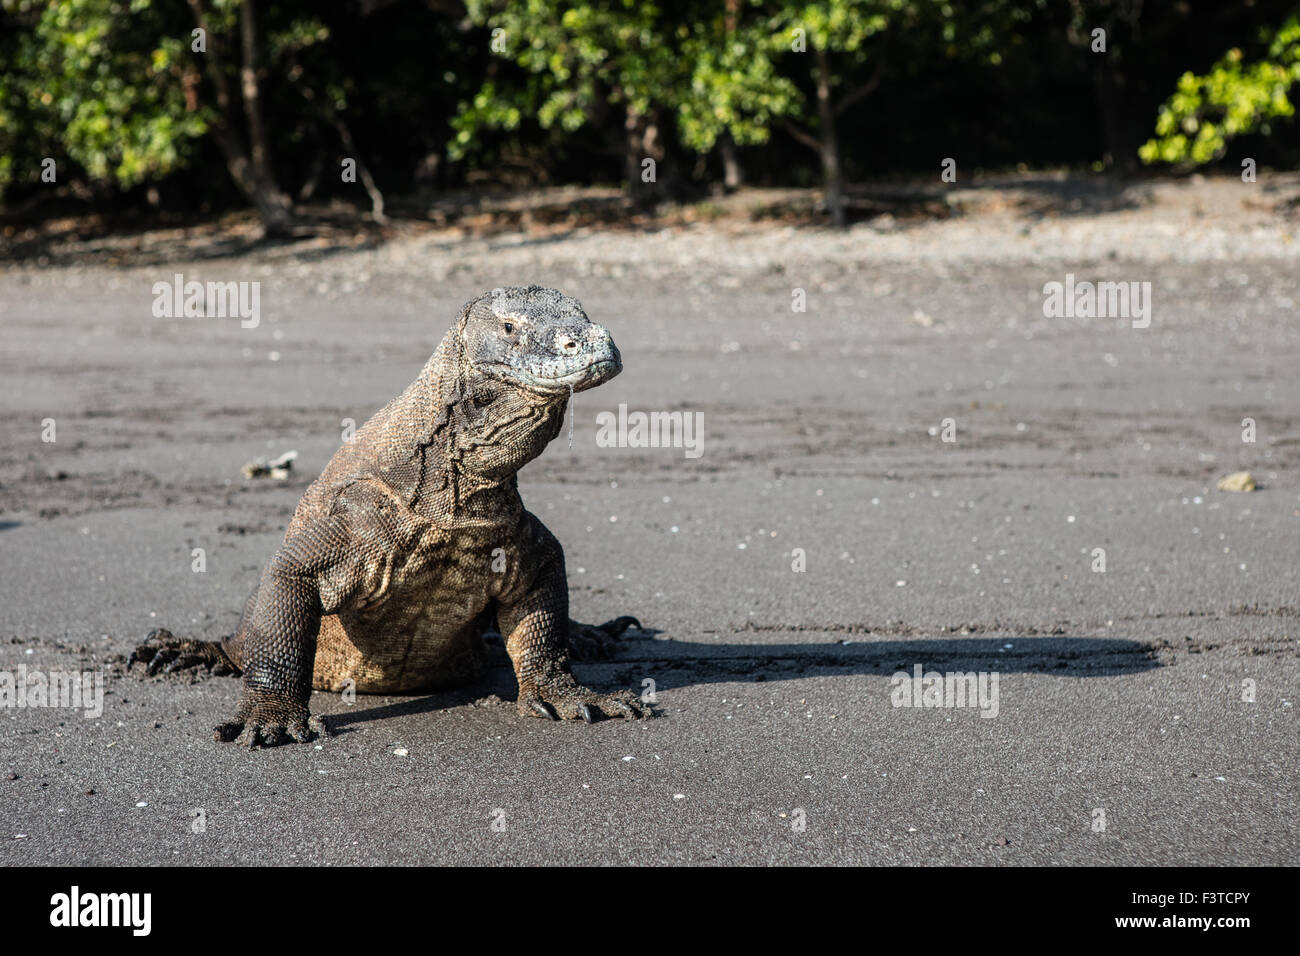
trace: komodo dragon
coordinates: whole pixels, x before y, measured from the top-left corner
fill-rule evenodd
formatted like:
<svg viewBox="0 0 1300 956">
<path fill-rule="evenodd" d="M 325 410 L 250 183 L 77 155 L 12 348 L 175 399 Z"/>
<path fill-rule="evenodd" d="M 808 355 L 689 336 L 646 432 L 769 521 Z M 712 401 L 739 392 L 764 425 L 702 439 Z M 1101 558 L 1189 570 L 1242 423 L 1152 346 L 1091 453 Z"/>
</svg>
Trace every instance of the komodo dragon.
<svg viewBox="0 0 1300 956">
<path fill-rule="evenodd" d="M 495 289 L 470 301 L 415 381 L 340 448 L 300 500 L 281 545 L 267 563 L 236 633 L 219 642 L 181 640 L 158 630 L 131 656 L 154 672 L 194 667 L 242 673 L 242 694 L 232 720 L 215 727 L 213 739 L 252 747 L 311 739 L 326 726 L 307 710 L 311 689 L 340 691 L 350 679 L 360 692 L 408 692 L 466 684 L 482 673 L 488 659 L 481 635 L 496 621 L 517 677 L 519 714 L 551 718 L 642 717 L 636 698 L 628 692 L 600 694 L 577 683 L 570 671 L 569 637 L 615 637 L 636 620 L 625 616 L 594 629 L 569 621 L 564 554 L 556 538 L 521 502 L 515 473 L 560 433 L 571 393 L 601 385 L 622 371 L 620 354 L 606 329 L 590 321 L 577 300 L 554 289 L 533 286 Z"/>
</svg>

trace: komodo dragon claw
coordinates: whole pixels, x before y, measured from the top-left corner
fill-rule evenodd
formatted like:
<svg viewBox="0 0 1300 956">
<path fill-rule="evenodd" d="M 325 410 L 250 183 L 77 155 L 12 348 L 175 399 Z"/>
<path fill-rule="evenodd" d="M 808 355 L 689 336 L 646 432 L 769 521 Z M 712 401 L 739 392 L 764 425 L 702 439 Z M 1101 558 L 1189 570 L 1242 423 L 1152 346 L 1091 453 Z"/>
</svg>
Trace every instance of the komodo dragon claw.
<svg viewBox="0 0 1300 956">
<path fill-rule="evenodd" d="M 550 720 L 565 719 L 581 719 L 587 723 L 593 723 L 600 717 L 634 719 L 645 716 L 639 703 L 633 695 L 625 691 L 603 694 L 589 689 L 577 683 L 570 673 L 561 673 L 544 682 L 536 682 L 521 688 L 518 701 L 518 711 L 522 717 L 530 715 Z"/>
<path fill-rule="evenodd" d="M 535 715 L 545 719 L 553 721 L 558 720 L 558 718 L 550 707 L 542 701 L 534 699 L 529 702 L 531 708 Z"/>
<path fill-rule="evenodd" d="M 321 716 L 309 714 L 306 706 L 290 695 L 264 690 L 248 691 L 233 719 L 214 728 L 213 739 L 217 742 L 233 742 L 247 748 L 269 747 L 294 741 L 304 743 L 311 741 L 316 734 L 322 737 L 332 736 Z"/>
</svg>

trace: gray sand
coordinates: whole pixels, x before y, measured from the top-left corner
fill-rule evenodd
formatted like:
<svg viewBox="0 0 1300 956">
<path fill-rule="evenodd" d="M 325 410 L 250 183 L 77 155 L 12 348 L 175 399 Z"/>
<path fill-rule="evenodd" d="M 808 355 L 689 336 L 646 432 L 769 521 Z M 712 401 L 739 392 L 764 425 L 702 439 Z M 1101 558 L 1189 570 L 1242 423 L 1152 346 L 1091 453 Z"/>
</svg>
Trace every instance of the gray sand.
<svg viewBox="0 0 1300 956">
<path fill-rule="evenodd" d="M 1294 225 L 1240 199 L 1242 184 L 1162 187 L 1169 201 L 1095 216 L 994 214 L 911 228 L 876 222 L 839 235 L 761 226 L 461 238 L 451 233 L 415 233 L 376 249 L 285 248 L 208 261 L 164 255 L 157 265 L 0 268 L 0 670 L 105 672 L 103 717 L 57 708 L 0 709 L 0 861 L 19 863 L 543 863 L 1276 864 L 1297 862 L 1300 495 L 1300 334 Z M 527 281 L 564 288 L 612 330 L 626 360 L 620 379 L 577 398 L 574 448 L 562 437 L 520 476 L 524 499 L 566 546 L 574 616 L 591 622 L 630 612 L 645 624 L 610 662 L 577 666 L 578 677 L 603 689 L 654 682 L 660 716 L 644 723 L 554 724 L 515 717 L 509 668 L 463 692 L 411 697 L 312 698 L 338 733 L 323 743 L 248 753 L 208 738 L 237 696 L 234 680 L 142 681 L 111 666 L 154 626 L 209 639 L 226 634 L 303 490 L 339 444 L 343 419 L 362 421 L 412 380 L 462 303 L 483 288 Z M 190 279 L 261 281 L 261 321 L 153 318 L 151 286 L 178 271 Z M 1151 327 L 1112 318 L 1044 318 L 1042 288 L 1066 277 L 1152 283 Z M 704 414 L 703 455 L 689 459 L 681 448 L 598 448 L 596 414 L 628 408 Z M 890 674 L 918 663 L 928 670 L 997 672 L 999 709 L 893 707 Z M 244 461 L 298 450 L 290 480 L 242 479 Z M 1263 487 L 1249 495 L 1215 491 L 1218 477 L 1248 468 Z M 807 291 L 807 313 L 791 313 L 793 289 Z M 56 419 L 57 442 L 40 442 L 44 418 Z M 1257 421 L 1257 442 L 1241 441 L 1245 417 Z"/>
</svg>

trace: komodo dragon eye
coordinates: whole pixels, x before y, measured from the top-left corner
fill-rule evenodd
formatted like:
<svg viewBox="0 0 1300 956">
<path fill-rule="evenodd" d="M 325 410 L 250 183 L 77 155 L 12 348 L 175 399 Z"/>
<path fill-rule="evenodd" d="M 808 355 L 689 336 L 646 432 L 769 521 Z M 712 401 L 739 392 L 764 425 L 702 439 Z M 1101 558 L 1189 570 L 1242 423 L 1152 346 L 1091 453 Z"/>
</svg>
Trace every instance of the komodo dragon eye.
<svg viewBox="0 0 1300 956">
<path fill-rule="evenodd" d="M 514 326 L 509 322 L 505 322 L 503 326 L 504 331 L 507 335 L 512 334 L 514 330 Z"/>
</svg>

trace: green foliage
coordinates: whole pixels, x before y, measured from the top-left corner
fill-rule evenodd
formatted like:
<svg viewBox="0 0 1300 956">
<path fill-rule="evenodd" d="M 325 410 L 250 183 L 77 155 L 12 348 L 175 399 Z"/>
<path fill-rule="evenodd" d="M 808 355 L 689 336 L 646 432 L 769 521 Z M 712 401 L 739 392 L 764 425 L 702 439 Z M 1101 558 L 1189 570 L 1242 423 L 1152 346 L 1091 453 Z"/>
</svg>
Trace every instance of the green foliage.
<svg viewBox="0 0 1300 956">
<path fill-rule="evenodd" d="M 618 104 L 639 116 L 655 110 L 674 116 L 681 143 L 698 152 L 707 152 L 725 131 L 741 145 L 764 144 L 777 120 L 804 118 L 810 111 L 800 81 L 809 74 L 813 50 L 829 53 L 831 87 L 849 86 L 865 66 L 892 54 L 883 37 L 909 52 L 928 43 L 921 53 L 940 47 L 949 58 L 970 55 L 996 65 L 1007 26 L 1027 19 L 1042 0 L 990 0 L 957 6 L 938 0 L 833 0 L 775 3 L 765 0 L 735 0 L 731 4 L 625 0 L 586 0 L 559 13 L 547 0 L 468 0 L 470 20 L 493 31 L 493 37 L 505 47 L 496 54 L 523 71 L 521 82 L 498 70 L 457 111 L 451 153 L 457 159 L 469 154 L 485 129 L 517 130 L 530 118 L 544 129 L 571 132 L 601 119 L 606 104 Z M 924 32 L 924 40 L 909 39 L 909 31 Z"/>
<path fill-rule="evenodd" d="M 1106 0 L 724 0 L 428 0 L 402 3 L 353 0 L 251 0 L 258 26 L 257 55 L 269 172 L 280 188 L 312 200 L 357 194 L 333 175 L 341 150 L 362 155 L 382 189 L 434 189 L 498 178 L 507 167 L 566 182 L 608 175 L 611 157 L 671 156 L 677 146 L 705 155 L 722 139 L 755 148 L 738 158 L 750 182 L 806 182 L 815 168 L 805 145 L 817 151 L 825 179 L 852 180 L 875 168 L 916 169 L 960 134 L 964 150 L 998 162 L 1087 161 L 1097 144 L 1075 134 L 1102 114 L 1129 150 L 1136 130 L 1149 131 L 1144 89 L 1175 89 L 1141 158 L 1196 165 L 1221 156 L 1232 135 L 1271 130 L 1293 113 L 1292 87 L 1300 76 L 1300 12 L 1259 43 L 1258 22 L 1281 22 L 1297 0 L 1262 0 L 1273 13 L 1220 9 L 1147 17 L 1138 33 L 1134 8 Z M 240 0 L 205 0 L 208 55 L 190 50 L 194 13 L 187 0 L 0 0 L 0 194 L 13 200 L 55 193 L 39 185 L 42 158 L 57 160 L 58 181 L 83 198 L 168 179 L 163 201 L 174 206 L 222 205 L 248 192 L 238 173 L 254 133 L 241 97 Z M 1079 39 L 1097 22 L 1112 28 L 1105 68 L 1123 75 L 1126 94 L 1103 101 L 1094 87 L 1097 56 L 1076 56 Z M 673 162 L 663 168 L 678 181 L 708 175 L 716 164 Z M 1236 44 L 1205 76 L 1178 74 Z M 1276 136 L 1281 163 L 1295 154 Z"/>
<path fill-rule="evenodd" d="M 75 177 L 94 187 L 125 189 L 186 169 L 197 155 L 197 144 L 217 123 L 240 126 L 237 101 L 226 116 L 218 109 L 210 72 L 219 62 L 233 99 L 239 98 L 239 0 L 209 0 L 204 5 L 207 29 L 205 53 L 192 50 L 196 21 L 188 4 L 161 0 L 62 0 L 52 4 L 29 0 L 0 0 L 0 163 L 0 189 L 39 180 L 41 159 L 55 157 L 61 184 Z M 293 5 L 258 4 L 261 65 L 279 81 L 262 84 L 269 114 L 287 118 L 274 129 L 280 145 L 300 141 L 315 118 L 308 121 L 300 84 L 282 82 L 307 72 L 324 109 L 345 110 L 351 83 L 338 69 L 338 50 L 330 48 L 331 28 L 318 17 L 301 15 Z"/>
<path fill-rule="evenodd" d="M 189 58 L 189 27 L 184 10 L 166 9 L 147 0 L 71 0 L 39 6 L 20 0 L 3 0 L 4 17 L 19 28 L 5 52 L 7 63 L 0 71 L 0 146 L 8 162 L 0 171 L 0 191 L 16 179 L 37 180 L 42 156 L 77 162 L 91 181 L 129 187 L 163 175 L 185 164 L 193 141 L 205 133 L 210 116 L 186 96 L 197 81 Z"/>
<path fill-rule="evenodd" d="M 454 158 L 464 157 L 483 128 L 517 129 L 525 117 L 533 117 L 542 128 L 572 132 L 600 118 L 608 103 L 640 117 L 659 110 L 675 114 L 681 139 L 690 147 L 705 152 L 725 130 L 741 143 L 765 142 L 772 118 L 792 111 L 799 95 L 793 84 L 777 72 L 772 59 L 774 40 L 756 16 L 737 17 L 733 24 L 716 5 L 660 4 L 626 0 L 589 0 L 558 13 L 546 0 L 469 0 L 467 6 L 473 22 L 492 29 L 494 39 L 505 44 L 504 56 L 526 72 L 528 80 L 515 86 L 488 79 L 473 98 L 463 103 L 452 125 L 456 131 L 450 150 Z M 760 5 L 754 0 L 743 0 L 749 14 Z"/>
<path fill-rule="evenodd" d="M 503 86 L 490 77 L 469 101 L 463 102 L 453 123 L 455 133 L 448 150 L 454 159 L 464 158 L 482 128 L 518 130 L 525 116 L 533 116 L 543 129 L 559 128 L 571 132 L 585 125 L 604 102 L 634 104 L 647 109 L 657 79 L 663 76 L 670 57 L 655 30 L 659 7 L 626 0 L 596 0 L 560 12 L 546 0 L 526 0 L 522 3 L 499 0 L 468 0 L 466 7 L 474 23 L 492 28 L 493 53 L 522 67 L 530 76 L 520 87 Z"/>
<path fill-rule="evenodd" d="M 1287 93 L 1300 78 L 1300 16 L 1289 17 L 1269 42 L 1267 58 L 1247 65 L 1240 48 L 1232 48 L 1202 77 L 1187 71 L 1180 77 L 1175 93 L 1159 108 L 1154 137 L 1138 149 L 1143 163 L 1172 163 L 1192 167 L 1210 163 L 1224 156 L 1230 138 L 1258 131 L 1271 133 L 1270 120 L 1291 117 L 1296 110 Z"/>
<path fill-rule="evenodd" d="M 801 29 L 808 49 L 831 53 L 832 87 L 847 83 L 865 66 L 887 66 L 897 72 L 910 62 L 936 57 L 999 65 L 1006 46 L 1014 41 L 1017 26 L 1028 21 L 1045 0 L 972 0 L 957 5 L 944 0 L 830 0 L 818 3 L 791 2 L 776 5 L 765 27 L 777 39 L 776 51 L 790 54 L 796 31 Z M 785 68 L 794 73 L 799 68 L 787 58 Z"/>
<path fill-rule="evenodd" d="M 672 105 L 676 111 L 679 135 L 686 146 L 702 154 L 713 147 L 718 137 L 726 131 L 739 145 L 755 145 L 767 142 L 774 120 L 797 113 L 802 97 L 795 83 L 781 73 L 774 58 L 784 43 L 761 19 L 740 17 L 730 24 L 720 12 L 711 20 L 703 20 L 680 28 L 680 64 L 687 75 L 676 89 Z"/>
<path fill-rule="evenodd" d="M 771 19 L 770 24 L 773 34 L 781 34 L 786 50 L 791 49 L 794 30 L 799 29 L 806 31 L 807 48 L 850 53 L 863 58 L 867 52 L 865 45 L 869 39 L 889 29 L 894 16 L 919 6 L 911 0 L 830 0 L 824 3 L 784 3 Z"/>
</svg>

